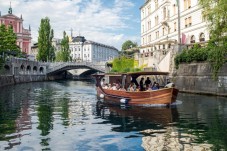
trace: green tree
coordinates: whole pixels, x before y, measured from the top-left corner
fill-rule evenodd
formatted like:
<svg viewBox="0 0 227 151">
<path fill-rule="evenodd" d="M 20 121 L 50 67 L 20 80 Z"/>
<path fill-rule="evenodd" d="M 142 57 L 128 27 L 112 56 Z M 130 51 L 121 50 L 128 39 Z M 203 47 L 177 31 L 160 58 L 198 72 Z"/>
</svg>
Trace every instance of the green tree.
<svg viewBox="0 0 227 151">
<path fill-rule="evenodd" d="M 69 37 L 67 36 L 65 30 L 63 33 L 63 38 L 61 42 L 61 51 L 57 52 L 56 59 L 56 61 L 62 61 L 66 62 L 72 60 L 70 56 L 69 41 Z"/>
<path fill-rule="evenodd" d="M 54 36 L 53 28 L 52 30 L 51 28 L 50 21 L 48 17 L 47 17 L 43 19 L 41 19 L 41 21 L 39 31 L 38 44 L 38 48 L 39 52 L 38 50 L 37 60 L 44 61 L 49 61 L 53 59 L 53 51 L 52 40 Z"/>
<path fill-rule="evenodd" d="M 122 45 L 122 51 L 124 51 L 131 48 L 136 47 L 137 47 L 137 43 L 135 42 L 130 41 L 132 40 L 129 40 L 125 41 Z"/>
<path fill-rule="evenodd" d="M 227 30 L 227 5 L 226 0 L 199 0 L 200 4 L 204 10 L 204 16 L 207 20 L 209 23 L 210 35 L 211 39 L 209 43 L 208 48 L 212 48 L 209 53 L 208 58 L 208 59 L 211 63 L 213 71 L 213 76 L 217 81 L 217 75 L 219 70 L 227 60 L 227 34 L 226 36 Z"/>
<path fill-rule="evenodd" d="M 19 48 L 16 43 L 17 39 L 17 37 L 13 30 L 12 26 L 9 26 L 7 31 L 6 42 L 7 48 L 5 49 L 12 51 L 13 51 L 17 54 L 20 54 L 20 50 L 17 48 Z"/>
</svg>

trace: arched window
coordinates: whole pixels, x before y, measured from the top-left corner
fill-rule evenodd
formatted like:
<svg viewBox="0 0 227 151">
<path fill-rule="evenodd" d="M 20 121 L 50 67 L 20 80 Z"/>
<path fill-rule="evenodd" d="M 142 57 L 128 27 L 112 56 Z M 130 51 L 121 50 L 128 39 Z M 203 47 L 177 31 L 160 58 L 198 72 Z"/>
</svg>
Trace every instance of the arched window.
<svg viewBox="0 0 227 151">
<path fill-rule="evenodd" d="M 23 63 L 20 68 L 20 70 L 22 70 L 23 71 L 25 67 L 24 67 Z"/>
<path fill-rule="evenodd" d="M 35 65 L 33 68 L 33 72 L 37 72 L 37 67 Z"/>
<path fill-rule="evenodd" d="M 43 73 L 43 69 L 44 71 L 43 67 L 40 67 L 39 72 L 42 73 Z"/>
<path fill-rule="evenodd" d="M 27 72 L 30 72 L 31 70 L 31 68 L 28 64 L 26 71 L 27 69 Z"/>
<path fill-rule="evenodd" d="M 10 70 L 10 69 L 9 65 L 5 65 L 4 68 L 6 70 Z"/>
<path fill-rule="evenodd" d="M 195 36 L 193 34 L 191 37 L 191 41 L 189 42 L 194 43 L 195 43 Z"/>
<path fill-rule="evenodd" d="M 199 37 L 200 42 L 204 42 L 205 40 L 205 34 L 203 33 L 201 33 Z"/>
</svg>

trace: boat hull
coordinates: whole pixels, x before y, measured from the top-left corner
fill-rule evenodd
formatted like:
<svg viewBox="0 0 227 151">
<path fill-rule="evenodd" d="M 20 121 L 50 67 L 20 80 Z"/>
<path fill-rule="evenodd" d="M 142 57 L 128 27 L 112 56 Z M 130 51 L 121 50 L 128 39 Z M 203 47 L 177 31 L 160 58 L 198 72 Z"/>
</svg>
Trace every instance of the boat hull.
<svg viewBox="0 0 227 151">
<path fill-rule="evenodd" d="M 118 104 L 126 103 L 130 105 L 145 105 L 160 104 L 164 104 L 169 105 L 175 102 L 177 97 L 178 91 L 176 88 L 165 88 L 157 90 L 151 91 L 143 91 L 135 92 L 123 91 L 115 90 L 103 89 L 99 87 L 97 87 L 97 96 L 100 97 L 100 96 L 104 98 L 105 101 L 108 101 L 113 103 Z M 127 100 L 124 102 L 122 102 L 122 100 Z"/>
</svg>

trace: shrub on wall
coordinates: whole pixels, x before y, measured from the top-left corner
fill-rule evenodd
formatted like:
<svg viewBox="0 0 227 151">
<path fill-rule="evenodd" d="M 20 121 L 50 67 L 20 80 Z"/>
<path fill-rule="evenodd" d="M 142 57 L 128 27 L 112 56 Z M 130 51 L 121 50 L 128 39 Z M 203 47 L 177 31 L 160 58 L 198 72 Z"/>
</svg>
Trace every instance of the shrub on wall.
<svg viewBox="0 0 227 151">
<path fill-rule="evenodd" d="M 216 81 L 217 79 L 217 74 L 219 70 L 227 60 L 227 43 L 225 42 L 220 43 L 216 42 L 219 40 L 210 40 L 207 45 L 206 47 L 201 47 L 197 44 L 194 45 L 193 48 L 186 50 L 186 49 L 184 50 L 174 58 L 175 64 L 176 69 L 178 69 L 180 63 L 185 63 L 198 62 L 205 61 L 210 62 L 212 67 L 213 77 Z"/>
<path fill-rule="evenodd" d="M 122 57 L 116 58 L 114 59 L 112 63 L 112 68 L 111 72 L 128 72 L 141 71 L 141 69 L 137 68 L 135 68 L 137 65 L 134 59 L 133 58 L 129 58 L 125 56 L 120 56 Z"/>
</svg>

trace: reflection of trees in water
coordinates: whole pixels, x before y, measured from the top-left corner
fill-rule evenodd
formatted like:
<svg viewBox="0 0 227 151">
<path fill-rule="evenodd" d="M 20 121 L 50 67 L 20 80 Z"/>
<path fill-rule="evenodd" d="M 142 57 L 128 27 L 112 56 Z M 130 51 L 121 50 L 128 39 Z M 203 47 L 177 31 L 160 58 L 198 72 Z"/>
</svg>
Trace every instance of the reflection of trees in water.
<svg viewBox="0 0 227 151">
<path fill-rule="evenodd" d="M 217 112 L 216 117 L 209 127 L 208 131 L 205 134 L 205 135 L 208 139 L 208 142 L 212 144 L 213 144 L 213 148 L 211 149 L 216 150 L 220 150 L 222 149 L 227 150 L 227 123 L 224 123 L 224 115 L 219 115 Z"/>
<path fill-rule="evenodd" d="M 19 112 L 18 114 L 20 106 L 18 103 L 18 106 L 10 106 L 7 98 L 6 100 L 0 99 L 0 140 L 9 140 L 13 138 L 9 137 L 5 137 L 5 135 L 15 133 L 16 131 L 16 119 L 19 114 Z"/>
<path fill-rule="evenodd" d="M 53 90 L 49 89 L 46 89 L 39 92 L 39 95 L 37 99 L 38 105 L 38 110 L 37 108 L 38 114 L 39 124 L 37 128 L 37 129 L 41 130 L 41 135 L 43 136 L 47 136 L 50 132 L 51 129 L 53 129 L 53 116 L 52 118 L 53 113 L 53 109 L 54 105 L 53 96 L 54 95 Z M 50 138 L 44 138 L 46 139 L 42 139 L 40 144 L 44 146 L 48 146 L 49 144 Z"/>
<path fill-rule="evenodd" d="M 1 88 L 0 95 L 0 140 L 8 141 L 9 142 L 7 147 L 4 148 L 7 149 L 11 149 L 13 146 L 21 144 L 20 140 L 16 141 L 14 140 L 22 136 L 19 132 L 25 129 L 29 129 L 30 123 L 26 121 L 29 121 L 27 109 L 29 104 L 28 101 L 29 96 L 30 92 L 30 88 L 23 85 L 18 85 L 16 86 L 9 86 Z M 15 141 L 10 141 L 13 140 Z"/>
<path fill-rule="evenodd" d="M 184 133 L 190 134 L 196 136 L 193 140 L 193 142 L 201 144 L 204 143 L 208 143 L 213 145 L 212 151 L 213 150 L 220 150 L 220 148 L 227 150 L 227 134 L 226 136 L 227 129 L 226 118 L 227 114 L 226 109 L 225 111 L 227 105 L 226 98 L 222 97 L 208 96 L 201 95 L 185 94 L 181 94 L 180 96 L 179 94 L 179 99 L 185 100 L 184 101 L 182 105 L 184 110 L 180 110 L 181 114 L 180 120 L 178 121 L 177 128 L 181 128 L 181 132 Z"/>
<path fill-rule="evenodd" d="M 62 112 L 61 117 L 62 115 L 63 125 L 65 126 L 69 126 L 69 98 L 63 97 L 65 98 L 63 98 L 60 100 L 62 108 Z"/>
<path fill-rule="evenodd" d="M 180 129 L 179 132 L 179 136 L 180 136 L 185 133 L 195 137 L 191 138 L 192 143 L 199 144 L 211 144 L 212 147 L 210 149 L 219 151 L 220 150 L 227 150 L 227 126 L 225 122 L 224 121 L 224 115 L 220 115 L 217 110 L 217 112 L 213 112 L 211 113 L 216 115 L 212 116 L 213 117 L 212 121 L 208 121 L 211 123 L 199 123 L 199 121 L 184 120 L 180 120 L 176 126 Z"/>
</svg>

